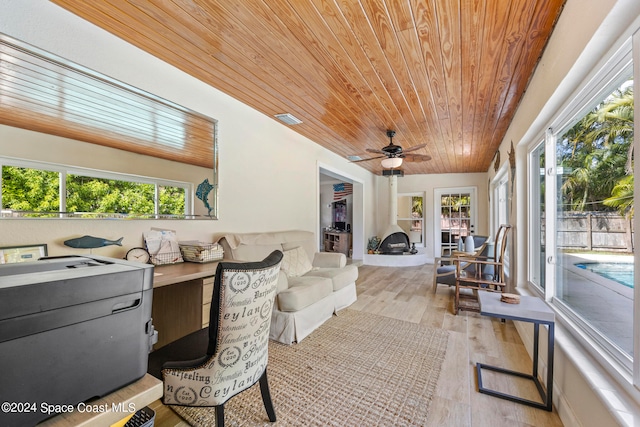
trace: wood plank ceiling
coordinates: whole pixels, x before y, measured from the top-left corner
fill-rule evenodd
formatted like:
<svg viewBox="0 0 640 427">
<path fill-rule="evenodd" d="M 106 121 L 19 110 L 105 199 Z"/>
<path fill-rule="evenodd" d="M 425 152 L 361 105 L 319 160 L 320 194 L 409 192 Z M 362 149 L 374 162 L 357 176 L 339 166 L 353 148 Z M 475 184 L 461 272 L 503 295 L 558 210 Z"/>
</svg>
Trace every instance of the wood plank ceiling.
<svg viewBox="0 0 640 427">
<path fill-rule="evenodd" d="M 405 148 L 427 144 L 412 153 L 432 156 L 432 161 L 405 162 L 402 167 L 407 174 L 487 172 L 566 0 L 253 0 L 231 1 L 192 0 L 107 0 L 96 2 L 69 0 L 51 0 L 55 3 L 271 117 L 280 113 L 290 113 L 304 122 L 291 128 L 341 156 L 377 157 L 365 149 L 380 149 L 388 144 L 386 129 L 396 130 L 394 143 Z M 379 159 L 357 163 L 375 173 L 381 173 L 382 168 Z"/>
</svg>

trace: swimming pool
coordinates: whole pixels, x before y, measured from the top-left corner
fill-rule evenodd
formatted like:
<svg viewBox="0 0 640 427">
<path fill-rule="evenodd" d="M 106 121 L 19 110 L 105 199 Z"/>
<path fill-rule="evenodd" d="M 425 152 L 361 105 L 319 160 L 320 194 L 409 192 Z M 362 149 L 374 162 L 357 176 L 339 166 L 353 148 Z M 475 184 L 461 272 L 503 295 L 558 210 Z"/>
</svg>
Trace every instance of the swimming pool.
<svg viewBox="0 0 640 427">
<path fill-rule="evenodd" d="M 586 262 L 584 263 L 577 263 L 575 266 L 595 273 L 611 280 L 613 280 L 621 284 L 630 288 L 634 288 L 634 263 L 603 262 Z"/>
</svg>

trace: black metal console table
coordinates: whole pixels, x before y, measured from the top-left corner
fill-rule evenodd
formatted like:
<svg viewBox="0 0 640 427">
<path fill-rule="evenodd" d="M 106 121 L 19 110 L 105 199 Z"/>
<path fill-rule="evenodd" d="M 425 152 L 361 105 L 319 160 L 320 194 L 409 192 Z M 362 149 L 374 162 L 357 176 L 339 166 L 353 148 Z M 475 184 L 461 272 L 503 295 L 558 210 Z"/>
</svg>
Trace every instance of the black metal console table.
<svg viewBox="0 0 640 427">
<path fill-rule="evenodd" d="M 520 296 L 520 304 L 509 304 L 500 301 L 500 293 L 479 291 L 478 295 L 481 315 L 533 323 L 534 327 L 533 366 L 531 374 L 523 373 L 480 363 L 476 364 L 479 392 L 534 407 L 552 411 L 553 368 L 554 352 L 554 334 L 555 318 L 554 313 L 540 298 L 528 296 Z M 484 369 L 532 380 L 535 384 L 542 399 L 542 403 L 485 388 L 482 383 L 482 369 Z M 540 325 L 548 325 L 547 367 L 546 392 L 538 378 L 538 365 L 539 331 Z"/>
</svg>

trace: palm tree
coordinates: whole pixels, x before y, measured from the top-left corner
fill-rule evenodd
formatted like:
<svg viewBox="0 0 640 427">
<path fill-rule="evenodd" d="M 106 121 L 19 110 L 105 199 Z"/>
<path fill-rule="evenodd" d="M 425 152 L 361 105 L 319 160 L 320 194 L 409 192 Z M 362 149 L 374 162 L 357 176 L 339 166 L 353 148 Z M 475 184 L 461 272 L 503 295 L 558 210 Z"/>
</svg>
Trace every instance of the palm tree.
<svg viewBox="0 0 640 427">
<path fill-rule="evenodd" d="M 597 138 L 603 138 L 607 144 L 612 140 L 622 140 L 629 143 L 627 157 L 626 174 L 633 174 L 632 164 L 633 154 L 634 114 L 634 107 L 633 86 L 629 86 L 625 89 L 615 91 L 610 100 L 597 110 L 597 121 L 602 124 L 594 136 Z"/>
<path fill-rule="evenodd" d="M 620 185 L 616 191 L 622 191 L 626 185 L 625 181 L 633 172 L 632 164 L 633 154 L 633 87 L 626 82 L 624 89 L 617 90 L 596 108 L 584 116 L 580 121 L 564 134 L 558 147 L 562 165 L 569 172 L 563 180 L 562 187 L 564 198 L 563 203 L 574 210 L 601 210 L 613 207 L 620 208 L 615 203 L 614 189 Z M 633 197 L 629 202 L 633 206 Z M 602 203 L 606 198 L 609 203 Z"/>
<path fill-rule="evenodd" d="M 603 203 L 608 206 L 616 208 L 621 216 L 628 216 L 632 217 L 634 214 L 634 175 L 629 175 L 619 181 L 613 189 L 611 197 L 604 200 Z"/>
</svg>

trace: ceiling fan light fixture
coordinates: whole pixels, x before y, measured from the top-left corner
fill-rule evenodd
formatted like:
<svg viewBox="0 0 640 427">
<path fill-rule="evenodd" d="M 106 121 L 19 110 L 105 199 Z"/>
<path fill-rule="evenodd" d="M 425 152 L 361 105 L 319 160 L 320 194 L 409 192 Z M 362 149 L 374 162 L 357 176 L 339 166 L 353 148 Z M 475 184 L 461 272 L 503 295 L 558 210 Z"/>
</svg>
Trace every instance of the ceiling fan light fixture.
<svg viewBox="0 0 640 427">
<path fill-rule="evenodd" d="M 302 121 L 291 114 L 289 113 L 284 113 L 282 114 L 276 114 L 275 117 L 284 123 L 290 125 L 295 125 L 300 124 L 303 122 Z"/>
<path fill-rule="evenodd" d="M 389 169 L 397 168 L 401 166 L 403 161 L 402 158 L 396 157 L 389 157 L 391 158 L 386 158 L 381 161 L 382 168 Z"/>
</svg>

